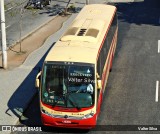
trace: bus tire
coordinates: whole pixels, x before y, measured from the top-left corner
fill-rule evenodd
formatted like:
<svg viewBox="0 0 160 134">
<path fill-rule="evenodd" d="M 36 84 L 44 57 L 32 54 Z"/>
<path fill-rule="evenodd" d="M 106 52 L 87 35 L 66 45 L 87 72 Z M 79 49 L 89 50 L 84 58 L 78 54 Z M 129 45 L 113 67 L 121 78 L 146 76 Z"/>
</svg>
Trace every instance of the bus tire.
<svg viewBox="0 0 160 134">
<path fill-rule="evenodd" d="M 113 58 L 113 54 L 110 62 L 110 70 L 108 71 L 112 72 L 112 68 Z"/>
</svg>

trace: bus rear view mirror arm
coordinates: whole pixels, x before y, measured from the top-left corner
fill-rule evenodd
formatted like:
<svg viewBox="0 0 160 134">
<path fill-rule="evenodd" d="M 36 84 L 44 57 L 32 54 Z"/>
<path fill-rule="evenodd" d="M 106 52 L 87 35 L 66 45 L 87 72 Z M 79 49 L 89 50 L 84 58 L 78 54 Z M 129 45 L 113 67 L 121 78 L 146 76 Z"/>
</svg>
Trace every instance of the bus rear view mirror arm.
<svg viewBox="0 0 160 134">
<path fill-rule="evenodd" d="M 41 71 L 37 74 L 35 84 L 36 89 L 37 88 L 41 87 L 38 85 L 40 85 L 40 81 Z"/>
<path fill-rule="evenodd" d="M 97 89 L 101 89 L 102 87 L 102 85 L 101 80 L 97 80 Z"/>
</svg>

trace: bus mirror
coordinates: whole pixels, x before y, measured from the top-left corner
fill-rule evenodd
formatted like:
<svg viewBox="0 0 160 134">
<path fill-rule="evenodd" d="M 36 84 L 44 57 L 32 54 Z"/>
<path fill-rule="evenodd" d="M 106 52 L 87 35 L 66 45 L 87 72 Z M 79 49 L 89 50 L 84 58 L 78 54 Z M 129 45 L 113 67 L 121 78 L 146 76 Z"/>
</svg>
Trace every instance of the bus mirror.
<svg viewBox="0 0 160 134">
<path fill-rule="evenodd" d="M 101 80 L 97 80 L 97 88 L 100 89 L 102 88 L 102 85 Z"/>
<path fill-rule="evenodd" d="M 41 87 L 39 86 L 40 84 L 40 82 L 41 70 L 36 77 L 35 86 L 37 88 Z"/>
<path fill-rule="evenodd" d="M 96 75 L 97 79 L 101 78 L 100 77 L 98 73 Z"/>
</svg>

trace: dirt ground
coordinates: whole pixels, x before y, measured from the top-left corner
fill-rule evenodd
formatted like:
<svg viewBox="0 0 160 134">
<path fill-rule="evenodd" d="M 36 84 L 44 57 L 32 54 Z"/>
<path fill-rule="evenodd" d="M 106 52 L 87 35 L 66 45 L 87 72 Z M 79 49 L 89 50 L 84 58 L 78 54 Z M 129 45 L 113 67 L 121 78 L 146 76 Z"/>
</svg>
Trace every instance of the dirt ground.
<svg viewBox="0 0 160 134">
<path fill-rule="evenodd" d="M 43 26 L 39 29 L 37 30 L 26 38 L 21 41 L 21 46 L 20 43 L 18 43 L 15 45 L 9 48 L 7 52 L 7 63 L 8 69 L 12 69 L 19 66 L 24 62 L 28 55 L 38 48 L 42 46 L 45 41 L 49 36 L 53 34 L 61 28 L 63 23 L 71 16 L 58 16 Z M 0 60 L 0 68 L 2 68 L 2 60 Z M 0 59 L 2 59 L 2 55 L 0 55 Z M 21 47 L 21 53 L 20 50 L 20 45 Z"/>
</svg>

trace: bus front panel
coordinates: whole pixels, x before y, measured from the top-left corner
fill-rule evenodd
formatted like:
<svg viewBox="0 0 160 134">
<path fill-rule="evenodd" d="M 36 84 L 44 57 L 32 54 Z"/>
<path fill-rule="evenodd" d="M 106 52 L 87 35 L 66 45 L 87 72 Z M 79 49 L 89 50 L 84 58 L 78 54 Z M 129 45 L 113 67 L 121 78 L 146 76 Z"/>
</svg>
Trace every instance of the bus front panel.
<svg viewBox="0 0 160 134">
<path fill-rule="evenodd" d="M 66 127 L 71 127 L 86 128 L 84 127 L 85 125 L 87 129 L 93 127 L 96 123 L 96 119 L 95 96 L 95 73 L 94 64 L 80 63 L 71 63 L 63 62 L 65 63 L 53 62 L 46 62 L 43 67 L 42 75 L 41 80 L 41 90 L 40 94 L 41 106 L 41 113 L 42 121 L 44 125 L 63 127 L 68 126 Z"/>
</svg>

